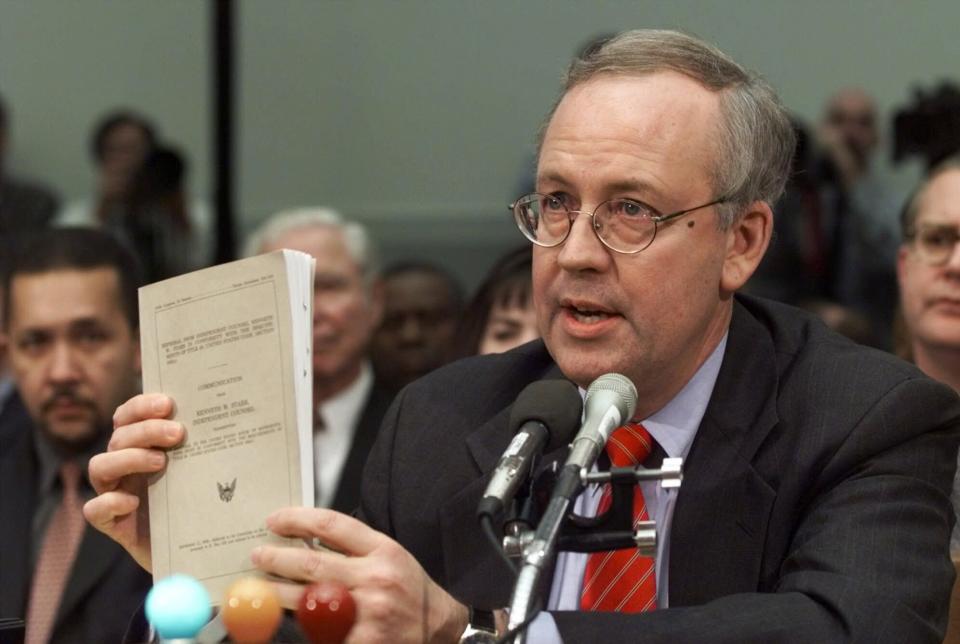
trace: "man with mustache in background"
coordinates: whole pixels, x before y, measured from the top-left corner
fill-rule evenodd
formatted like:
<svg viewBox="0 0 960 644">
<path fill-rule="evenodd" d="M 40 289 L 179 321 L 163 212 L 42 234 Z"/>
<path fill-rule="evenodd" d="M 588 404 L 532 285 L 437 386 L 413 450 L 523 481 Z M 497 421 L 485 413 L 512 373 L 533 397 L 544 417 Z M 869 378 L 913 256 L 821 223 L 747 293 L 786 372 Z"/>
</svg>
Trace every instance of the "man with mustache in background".
<svg viewBox="0 0 960 644">
<path fill-rule="evenodd" d="M 139 389 L 140 362 L 137 305 L 138 268 L 136 259 L 107 233 L 84 229 L 50 230 L 26 241 L 10 260 L 4 280 L 4 331 L 2 339 L 18 394 L 5 405 L 0 421 L 0 564 L 4 581 L 0 588 L 0 617 L 18 617 L 26 620 L 26 642 L 114 642 L 122 640 L 130 618 L 149 590 L 150 576 L 130 560 L 118 545 L 84 523 L 81 507 L 94 494 L 85 474 L 90 456 L 104 449 L 111 434 L 113 409 Z"/>
</svg>

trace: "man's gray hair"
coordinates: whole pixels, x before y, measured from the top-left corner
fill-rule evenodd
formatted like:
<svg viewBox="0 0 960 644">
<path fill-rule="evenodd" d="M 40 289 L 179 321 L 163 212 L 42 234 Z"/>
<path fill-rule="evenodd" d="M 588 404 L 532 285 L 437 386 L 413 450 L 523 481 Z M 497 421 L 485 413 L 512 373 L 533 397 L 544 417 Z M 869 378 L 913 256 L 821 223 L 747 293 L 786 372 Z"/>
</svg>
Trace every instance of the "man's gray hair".
<svg viewBox="0 0 960 644">
<path fill-rule="evenodd" d="M 722 119 L 713 181 L 717 199 L 723 197 L 726 202 L 718 208 L 721 228 L 725 229 L 732 225 L 743 208 L 754 201 L 764 201 L 772 206 L 782 194 L 790 172 L 796 137 L 787 112 L 772 88 L 757 75 L 746 70 L 717 48 L 687 34 L 666 30 L 635 30 L 622 33 L 589 50 L 581 57 L 574 60 L 566 73 L 563 90 L 541 129 L 539 139 L 540 144 L 550 120 L 564 95 L 575 87 L 603 75 L 641 76 L 671 70 L 693 79 L 712 91 L 719 93 Z"/>
<path fill-rule="evenodd" d="M 375 245 L 363 225 L 357 222 L 345 220 L 341 214 L 332 208 L 324 207 L 308 207 L 282 211 L 272 215 L 248 237 L 244 246 L 244 256 L 248 257 L 261 253 L 263 248 L 291 231 L 308 228 L 323 227 L 333 228 L 341 232 L 346 247 L 351 256 L 360 268 L 366 284 L 370 286 L 379 275 L 380 268 L 378 255 Z"/>
</svg>

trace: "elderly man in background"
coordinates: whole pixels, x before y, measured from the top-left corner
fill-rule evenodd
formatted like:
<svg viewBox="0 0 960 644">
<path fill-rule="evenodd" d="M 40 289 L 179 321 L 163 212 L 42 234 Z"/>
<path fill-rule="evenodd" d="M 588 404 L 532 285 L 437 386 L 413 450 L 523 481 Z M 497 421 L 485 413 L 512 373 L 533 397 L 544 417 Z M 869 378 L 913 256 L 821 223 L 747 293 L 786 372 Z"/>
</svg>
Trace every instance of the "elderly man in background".
<svg viewBox="0 0 960 644">
<path fill-rule="evenodd" d="M 960 401 L 954 392 L 891 356 L 852 343 L 796 309 L 736 294 L 757 267 L 770 241 L 775 203 L 788 175 L 795 138 L 784 109 L 770 87 L 713 46 L 677 32 L 641 30 L 615 36 L 574 62 L 542 135 L 535 192 L 513 202 L 517 225 L 534 245 L 532 291 L 542 338 L 510 352 L 461 360 L 407 386 L 392 406 L 369 459 L 359 518 L 315 508 L 283 508 L 266 519 L 270 530 L 289 537 L 318 538 L 340 553 L 262 545 L 251 554 L 259 569 L 291 580 L 280 589 L 289 604 L 302 594 L 298 583 L 323 578 L 347 585 L 358 606 L 351 642 L 484 641 L 474 631 L 503 620 L 515 579 L 488 543 L 476 521 L 476 508 L 501 454 L 511 445 L 510 407 L 529 382 L 563 377 L 584 388 L 602 375 L 617 371 L 631 380 L 639 394 L 635 415 L 606 444 L 612 464 L 647 463 L 663 455 L 685 458 L 682 488 L 666 490 L 649 481 L 632 487 L 621 505 L 635 520 L 654 519 L 660 530 L 655 561 L 632 549 L 597 553 L 561 552 L 527 641 L 762 642 L 940 642 L 954 574 L 947 547 L 953 516 L 948 498 L 960 433 Z M 158 471 L 146 456 L 178 442 L 183 431 L 169 435 L 171 399 L 157 395 L 133 398 L 117 410 L 117 447 L 90 465 L 102 495 L 86 504 L 86 516 L 142 560 L 149 543 L 130 510 L 119 463 L 139 472 Z M 602 513 L 603 491 L 591 484 L 575 499 L 575 511 L 588 517 Z"/>
<path fill-rule="evenodd" d="M 337 212 L 327 208 L 306 208 L 277 213 L 268 219 L 247 241 L 245 255 L 252 255 L 286 248 L 311 254 L 316 261 L 313 314 L 313 374 L 315 494 L 316 505 L 349 513 L 359 504 L 361 476 L 365 462 L 391 398 L 390 392 L 376 382 L 368 356 L 371 340 L 383 315 L 383 293 L 375 247 L 361 224 L 344 220 Z"/>
</svg>

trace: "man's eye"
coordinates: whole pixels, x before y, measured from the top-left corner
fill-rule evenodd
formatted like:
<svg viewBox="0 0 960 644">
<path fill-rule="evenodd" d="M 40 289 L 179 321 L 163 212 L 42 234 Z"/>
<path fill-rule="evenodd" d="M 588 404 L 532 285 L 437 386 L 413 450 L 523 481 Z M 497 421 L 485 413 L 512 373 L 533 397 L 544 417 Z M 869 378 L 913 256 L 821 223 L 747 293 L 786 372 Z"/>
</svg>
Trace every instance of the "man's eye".
<svg viewBox="0 0 960 644">
<path fill-rule="evenodd" d="M 614 213 L 631 217 L 648 216 L 650 212 L 649 208 L 637 202 L 626 200 L 618 200 L 620 201 L 611 202 L 611 208 Z"/>
<path fill-rule="evenodd" d="M 561 211 L 565 210 L 565 199 L 563 195 L 545 195 L 542 201 L 542 209 L 548 211 Z"/>
<path fill-rule="evenodd" d="M 107 335 L 105 332 L 98 330 L 87 330 L 76 333 L 75 339 L 80 345 L 91 346 L 100 344 L 107 339 Z"/>
<path fill-rule="evenodd" d="M 47 345 L 47 340 L 45 337 L 36 335 L 31 335 L 20 338 L 17 342 L 17 345 L 20 350 L 27 352 L 35 352 L 41 350 L 46 343 Z"/>
<path fill-rule="evenodd" d="M 949 229 L 936 229 L 925 231 L 921 236 L 921 243 L 926 246 L 931 248 L 940 249 L 953 245 L 957 239 L 957 232 Z"/>
</svg>

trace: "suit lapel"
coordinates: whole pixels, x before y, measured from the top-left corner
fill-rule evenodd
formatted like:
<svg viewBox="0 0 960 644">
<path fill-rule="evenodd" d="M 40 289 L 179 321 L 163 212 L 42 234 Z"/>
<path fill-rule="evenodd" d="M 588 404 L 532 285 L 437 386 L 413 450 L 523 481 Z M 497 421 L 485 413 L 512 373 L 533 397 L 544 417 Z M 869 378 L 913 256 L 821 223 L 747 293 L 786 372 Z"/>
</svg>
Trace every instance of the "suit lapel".
<svg viewBox="0 0 960 644">
<path fill-rule="evenodd" d="M 369 393 L 353 436 L 347 457 L 341 472 L 337 488 L 331 507 L 342 512 L 352 512 L 358 507 L 360 498 L 360 482 L 367 457 L 378 434 L 382 420 L 392 400 L 392 395 L 379 387 L 375 380 Z"/>
<path fill-rule="evenodd" d="M 669 573 L 670 606 L 681 606 L 701 603 L 723 595 L 756 590 L 768 520 L 776 493 L 753 469 L 752 457 L 777 421 L 775 402 L 778 378 L 773 343 L 768 331 L 736 300 L 722 365 L 707 410 L 684 466 L 684 480 L 679 492 L 671 529 Z"/>
<path fill-rule="evenodd" d="M 127 554 L 105 535 L 88 525 L 86 529 L 57 613 L 55 628 L 66 618 L 91 590 L 107 573 L 119 557 L 127 557 Z"/>
<path fill-rule="evenodd" d="M 440 508 L 441 536 L 444 555 L 444 565 L 450 585 L 448 589 L 457 597 L 469 598 L 479 608 L 495 608 L 507 605 L 510 597 L 510 580 L 512 575 L 496 555 L 478 527 L 476 510 L 493 470 L 513 436 L 509 422 L 512 402 L 467 436 L 465 442 L 476 469 L 476 477 Z M 560 379 L 564 376 L 553 363 L 538 379 Z M 490 578 L 500 578 L 505 583 L 491 584 Z"/>
<path fill-rule="evenodd" d="M 3 581 L 0 585 L 0 617 L 25 616 L 27 596 L 32 573 L 30 559 L 36 476 L 31 436 L 32 428 L 27 424 L 6 424 L 7 409 L 2 424 L 3 439 L 6 444 L 0 456 L 0 571 Z"/>
</svg>

